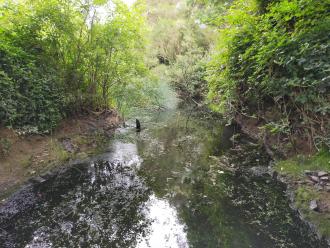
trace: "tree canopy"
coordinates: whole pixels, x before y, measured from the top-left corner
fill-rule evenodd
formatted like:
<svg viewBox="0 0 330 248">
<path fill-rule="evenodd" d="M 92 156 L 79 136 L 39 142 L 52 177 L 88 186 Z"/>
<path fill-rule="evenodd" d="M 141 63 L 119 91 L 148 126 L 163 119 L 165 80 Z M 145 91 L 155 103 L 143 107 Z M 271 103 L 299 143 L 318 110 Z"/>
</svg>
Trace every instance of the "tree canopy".
<svg viewBox="0 0 330 248">
<path fill-rule="evenodd" d="M 111 106 L 117 107 L 122 104 L 124 92 L 137 92 L 134 96 L 138 103 L 144 78 L 148 73 L 143 56 L 146 43 L 145 35 L 146 31 L 144 11 L 146 7 L 142 1 L 137 1 L 131 8 L 120 1 L 109 2 L 105 1 L 74 1 L 54 0 L 49 1 L 29 0 L 22 1 L 1 1 L 0 28 L 0 118 L 5 125 L 37 127 L 41 131 L 48 130 L 56 126 L 59 120 L 69 113 L 81 111 L 85 108 L 99 109 Z"/>
<path fill-rule="evenodd" d="M 48 1 L 34 0 L 2 0 L 0 18 L 0 119 L 4 125 L 16 127 L 33 127 L 41 131 L 51 130 L 66 115 L 90 108 L 95 110 L 113 107 L 123 111 L 133 105 L 145 106 L 152 102 L 159 102 L 160 87 L 156 86 L 161 80 L 170 83 L 184 100 L 191 99 L 201 105 L 207 105 L 214 111 L 222 113 L 232 119 L 239 115 L 256 119 L 265 133 L 289 140 L 292 146 L 296 145 L 295 136 L 304 138 L 312 149 L 329 145 L 329 117 L 330 113 L 329 84 L 329 5 L 328 1 L 290 0 L 196 0 L 136 1 L 130 6 L 119 0 L 110 1 L 102 0 L 52 0 Z"/>
</svg>

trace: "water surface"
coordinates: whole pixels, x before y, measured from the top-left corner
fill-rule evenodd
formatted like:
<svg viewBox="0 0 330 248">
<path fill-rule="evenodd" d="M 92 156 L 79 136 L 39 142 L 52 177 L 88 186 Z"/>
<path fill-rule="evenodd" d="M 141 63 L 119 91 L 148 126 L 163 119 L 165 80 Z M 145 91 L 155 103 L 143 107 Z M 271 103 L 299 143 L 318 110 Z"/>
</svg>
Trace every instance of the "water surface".
<svg viewBox="0 0 330 248">
<path fill-rule="evenodd" d="M 141 120 L 143 131 L 136 134 L 134 127 L 135 118 L 128 122 L 128 127 L 118 129 L 114 138 L 110 141 L 108 151 L 101 155 L 82 162 L 78 162 L 49 176 L 45 182 L 37 183 L 23 188 L 12 196 L 0 209 L 0 247 L 90 247 L 183 248 L 226 247 L 230 248 L 261 247 L 301 247 L 308 248 L 327 247 L 316 239 L 309 227 L 300 221 L 295 212 L 291 210 L 284 192 L 284 186 L 269 177 L 256 177 L 244 172 L 250 167 L 268 165 L 269 159 L 262 149 L 249 141 L 230 139 L 235 132 L 235 128 L 225 126 L 221 120 L 207 116 L 202 117 L 196 114 L 194 108 L 177 110 L 173 108 L 162 112 L 138 112 L 133 115 Z M 223 162 L 231 167 L 241 167 L 240 172 L 233 172 L 222 167 Z"/>
</svg>

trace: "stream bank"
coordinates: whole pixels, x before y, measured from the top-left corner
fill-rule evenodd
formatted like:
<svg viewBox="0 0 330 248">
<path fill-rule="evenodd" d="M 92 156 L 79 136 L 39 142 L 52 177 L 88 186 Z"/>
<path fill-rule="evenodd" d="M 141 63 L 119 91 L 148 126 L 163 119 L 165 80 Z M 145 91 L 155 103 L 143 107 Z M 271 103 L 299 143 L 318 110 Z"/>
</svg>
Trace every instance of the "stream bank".
<svg viewBox="0 0 330 248">
<path fill-rule="evenodd" d="M 100 112 L 91 112 L 65 119 L 60 124 L 54 131 L 48 134 L 39 134 L 27 133 L 23 130 L 16 130 L 5 128 L 0 128 L 0 199 L 4 198 L 14 191 L 23 183 L 32 177 L 36 177 L 41 174 L 55 167 L 66 163 L 71 160 L 82 159 L 87 157 L 93 154 L 100 153 L 113 135 L 114 129 L 119 125 L 120 121 L 118 114 L 115 110 L 107 110 Z"/>
<path fill-rule="evenodd" d="M 273 135 L 262 128 L 262 122 L 258 121 L 257 119 L 241 115 L 237 115 L 235 121 L 238 125 L 243 133 L 262 145 L 273 161 L 271 171 L 278 175 L 278 180 L 286 185 L 288 198 L 290 199 L 292 208 L 297 210 L 301 219 L 310 225 L 314 232 L 318 234 L 319 238 L 327 240 L 330 247 L 330 152 L 325 148 L 318 151 L 311 151 L 308 145 L 306 145 L 307 141 L 302 140 L 297 137 L 294 138 L 298 144 L 296 148 L 288 144 L 289 140 L 279 135 Z"/>
<path fill-rule="evenodd" d="M 126 128 L 118 128 L 104 153 L 79 161 L 49 175 L 42 181 L 36 181 L 22 188 L 9 198 L 0 209 L 0 242 L 5 247 L 68 247 L 83 246 L 88 247 L 100 245 L 104 247 L 169 247 L 173 248 L 204 247 L 252 248 L 271 247 L 285 247 L 324 248 L 329 246 L 319 239 L 306 223 L 301 222 L 297 213 L 290 208 L 285 192 L 285 186 L 260 169 L 268 167 L 270 158 L 260 145 L 237 133 L 235 127 L 226 125 L 222 120 L 208 116 L 195 115 L 195 109 L 169 109 L 161 112 L 139 111 L 135 113 Z M 141 132 L 137 134 L 134 126 L 136 118 L 140 119 L 142 126 Z"/>
</svg>

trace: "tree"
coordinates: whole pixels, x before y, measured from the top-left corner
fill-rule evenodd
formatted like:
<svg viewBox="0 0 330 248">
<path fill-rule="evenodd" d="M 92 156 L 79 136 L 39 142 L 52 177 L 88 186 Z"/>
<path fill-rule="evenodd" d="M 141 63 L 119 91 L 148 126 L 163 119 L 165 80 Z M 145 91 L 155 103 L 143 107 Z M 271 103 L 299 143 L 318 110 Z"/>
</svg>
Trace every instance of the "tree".
<svg viewBox="0 0 330 248">
<path fill-rule="evenodd" d="M 69 1 L 59 0 L 43 1 L 39 0 L 1 1 L 0 30 L 0 93 L 1 97 L 0 106 L 0 116 L 3 124 L 18 127 L 26 126 L 37 127 L 41 132 L 54 128 L 61 119 L 68 113 L 81 112 L 84 108 L 96 109 L 112 107 L 119 107 L 119 102 L 126 101 L 122 96 L 134 89 L 134 98 L 145 97 L 143 81 L 150 82 L 144 78 L 148 77 L 144 59 L 144 51 L 146 43 L 146 32 L 143 1 L 138 1 L 130 8 L 121 1 L 108 2 L 103 0 L 97 1 L 86 0 L 82 1 L 76 0 Z"/>
</svg>

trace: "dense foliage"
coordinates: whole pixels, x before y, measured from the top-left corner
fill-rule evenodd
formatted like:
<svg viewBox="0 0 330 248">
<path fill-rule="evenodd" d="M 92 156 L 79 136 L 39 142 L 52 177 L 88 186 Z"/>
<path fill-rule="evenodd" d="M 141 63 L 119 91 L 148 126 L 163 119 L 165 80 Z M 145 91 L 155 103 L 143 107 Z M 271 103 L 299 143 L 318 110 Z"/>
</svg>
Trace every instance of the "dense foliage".
<svg viewBox="0 0 330 248">
<path fill-rule="evenodd" d="M 110 106 L 121 107 L 127 92 L 133 92 L 132 96 L 137 102 L 144 93 L 143 77 L 147 76 L 147 70 L 144 64 L 145 35 L 144 4 L 138 1 L 130 8 L 120 1 L 111 2 L 103 1 L 72 1 L 52 0 L 48 1 L 36 0 L 26 0 L 22 1 L 0 1 L 0 120 L 3 125 L 18 127 L 32 127 L 40 131 L 51 130 L 66 113 L 81 112 L 83 108 L 98 109 L 106 108 Z"/>
<path fill-rule="evenodd" d="M 169 82 L 177 91 L 182 99 L 189 100 L 193 100 L 199 102 L 203 99 L 207 91 L 207 83 L 205 79 L 206 73 L 205 67 L 209 59 L 209 53 L 211 49 L 214 33 L 212 30 L 195 18 L 193 7 L 186 4 L 186 1 L 175 0 L 159 1 L 148 0 L 148 21 L 151 28 L 150 47 L 151 67 L 156 67 L 156 75 L 158 75 L 164 80 Z M 158 68 L 162 66 L 166 68 Z"/>
<path fill-rule="evenodd" d="M 201 103 L 208 91 L 208 102 L 213 110 L 228 114 L 232 117 L 242 116 L 255 119 L 265 134 L 274 134 L 283 141 L 289 140 L 292 146 L 297 146 L 296 136 L 311 148 L 329 145 L 330 108 L 329 89 L 329 36 L 330 30 L 329 3 L 325 1 L 299 0 L 234 0 L 230 1 L 216 0 L 169 0 L 163 1 L 147 0 L 148 9 L 138 0 L 131 8 L 120 1 L 93 0 L 74 1 L 52 0 L 48 1 L 34 0 L 2 0 L 0 18 L 0 120 L 3 125 L 18 127 L 33 127 L 40 131 L 52 129 L 67 113 L 80 112 L 87 108 L 96 110 L 114 106 L 124 112 L 131 105 L 146 105 L 152 98 L 159 102 L 157 91 L 151 84 L 155 81 L 169 82 L 176 88 L 182 98 Z M 219 30 L 214 53 L 214 30 Z M 208 63 L 211 55 L 213 60 Z"/>
<path fill-rule="evenodd" d="M 208 68 L 209 98 L 212 102 L 212 108 L 217 111 L 247 116 L 258 119 L 267 132 L 284 135 L 290 138 L 291 144 L 295 145 L 295 136 L 308 141 L 310 148 L 324 144 L 329 145 L 330 93 L 329 63 L 330 47 L 329 41 L 330 28 L 329 3 L 325 1 L 299 0 L 258 1 L 254 0 L 244 1 L 238 0 L 233 2 L 224 15 L 214 20 L 213 24 L 217 26 L 220 31 L 217 46 L 217 52 Z"/>
</svg>

